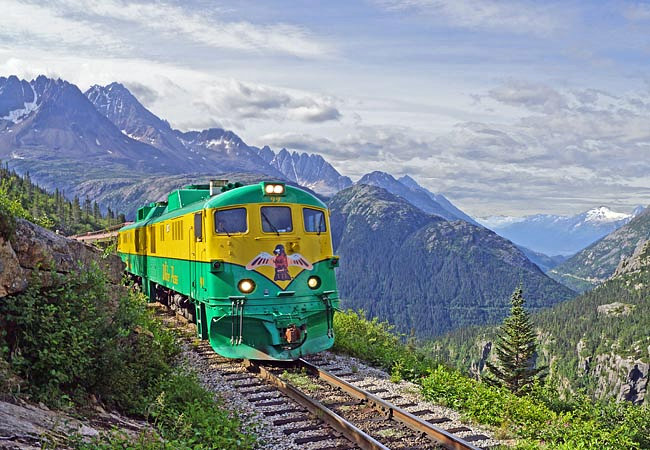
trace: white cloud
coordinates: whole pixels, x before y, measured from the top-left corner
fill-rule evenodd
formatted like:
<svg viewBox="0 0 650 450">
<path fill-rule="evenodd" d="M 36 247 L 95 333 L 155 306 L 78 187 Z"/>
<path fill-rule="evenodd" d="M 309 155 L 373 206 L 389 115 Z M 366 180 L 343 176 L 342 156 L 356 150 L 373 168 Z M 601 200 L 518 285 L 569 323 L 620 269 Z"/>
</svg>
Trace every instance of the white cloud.
<svg viewBox="0 0 650 450">
<path fill-rule="evenodd" d="M 281 121 L 289 119 L 305 122 L 323 122 L 340 119 L 341 115 L 335 104 L 335 99 L 328 97 L 308 93 L 291 91 L 284 89 L 230 79 L 228 80 L 220 80 L 205 89 L 200 99 L 195 99 L 194 103 L 209 114 L 242 119 L 270 119 Z"/>
<path fill-rule="evenodd" d="M 164 2 L 152 2 L 136 3 L 118 0 L 56 0 L 50 3 L 51 11 L 56 11 L 57 15 L 82 17 L 87 20 L 102 23 L 107 19 L 133 24 L 143 30 L 155 31 L 161 35 L 176 40 L 185 40 L 214 48 L 223 49 L 281 53 L 304 57 L 320 56 L 332 52 L 330 45 L 318 41 L 306 28 L 283 23 L 265 24 L 255 24 L 245 21 L 228 21 L 214 17 L 222 12 L 215 10 L 199 13 L 189 12 L 185 8 Z"/>
<path fill-rule="evenodd" d="M 398 11 L 415 11 L 420 14 L 425 14 L 437 22 L 444 25 L 474 30 L 488 30 L 494 32 L 511 32 L 525 34 L 549 35 L 555 31 L 564 27 L 563 20 L 542 2 L 533 2 L 508 0 L 504 1 L 492 0 L 376 0 L 378 4 L 389 10 Z"/>
<path fill-rule="evenodd" d="M 29 46 L 30 44 L 38 46 L 47 46 L 51 49 L 60 48 L 90 48 L 115 51 L 124 51 L 130 48 L 124 39 L 119 36 L 100 28 L 89 22 L 63 16 L 50 8 L 14 0 L 1 0 L 0 5 L 0 38 L 5 46 L 9 41 L 19 47 Z"/>
</svg>

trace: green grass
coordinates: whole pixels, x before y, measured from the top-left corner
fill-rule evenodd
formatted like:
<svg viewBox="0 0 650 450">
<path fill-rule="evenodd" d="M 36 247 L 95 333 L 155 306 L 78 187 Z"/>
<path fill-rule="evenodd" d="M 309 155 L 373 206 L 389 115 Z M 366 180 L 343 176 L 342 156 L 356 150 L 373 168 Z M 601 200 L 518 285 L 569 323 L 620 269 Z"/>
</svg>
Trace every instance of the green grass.
<svg viewBox="0 0 650 450">
<path fill-rule="evenodd" d="M 367 360 L 391 372 L 395 379 L 404 378 L 418 383 L 422 394 L 427 400 L 450 407 L 458 411 L 469 421 L 491 426 L 500 438 L 517 438 L 517 448 L 582 449 L 633 449 L 650 448 L 650 408 L 627 403 L 595 402 L 584 396 L 577 395 L 568 401 L 560 399 L 556 389 L 552 385 L 536 386 L 531 394 L 519 397 L 506 390 L 490 386 L 434 361 L 412 345 L 403 344 L 401 337 L 394 334 L 391 325 L 373 320 L 367 320 L 364 315 L 351 311 L 337 313 L 334 320 L 336 340 L 334 350 Z"/>
</svg>

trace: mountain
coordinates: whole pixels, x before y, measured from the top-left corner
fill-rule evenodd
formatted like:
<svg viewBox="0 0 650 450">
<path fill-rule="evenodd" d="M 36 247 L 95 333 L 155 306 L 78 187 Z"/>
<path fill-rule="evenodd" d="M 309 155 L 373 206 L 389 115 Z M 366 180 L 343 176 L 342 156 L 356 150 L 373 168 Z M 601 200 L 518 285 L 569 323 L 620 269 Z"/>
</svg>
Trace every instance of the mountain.
<svg viewBox="0 0 650 450">
<path fill-rule="evenodd" d="M 172 129 L 168 122 L 161 119 L 145 108 L 131 93 L 126 87 L 118 83 L 112 83 L 106 86 L 93 85 L 85 94 L 95 107 L 129 137 L 169 153 L 182 157 L 190 168 L 188 172 L 196 172 L 198 167 L 200 171 L 213 173 L 235 171 L 262 173 L 282 178 L 282 174 L 276 170 L 260 157 L 254 149 L 245 144 L 241 138 L 231 131 L 215 128 L 199 131 L 182 132 Z"/>
<path fill-rule="evenodd" d="M 14 168 L 38 172 L 42 177 L 34 177 L 42 187 L 55 187 L 57 179 L 73 182 L 88 175 L 105 174 L 114 170 L 168 173 L 179 170 L 189 170 L 190 166 L 182 159 L 172 154 L 168 155 L 153 147 L 131 139 L 120 132 L 114 124 L 96 110 L 76 86 L 61 80 L 54 80 L 41 76 L 29 82 L 12 77 L 0 79 L 0 159 L 8 160 Z"/>
<path fill-rule="evenodd" d="M 582 392 L 597 398 L 611 398 L 639 403 L 644 402 L 647 396 L 650 367 L 650 301 L 650 247 L 646 242 L 645 250 L 638 252 L 635 261 L 645 261 L 634 270 L 630 270 L 575 298 L 531 315 L 538 337 L 538 364 L 550 366 L 550 378 L 561 388 L 571 393 Z M 430 347 L 432 355 L 464 371 L 468 370 L 477 377 L 485 367 L 485 362 L 494 360 L 493 343 L 496 336 L 496 327 L 471 327 L 454 331 L 437 339 Z M 527 301 L 532 291 L 525 288 L 524 295 Z M 634 261 L 629 261 L 625 266 L 634 266 Z"/>
<path fill-rule="evenodd" d="M 534 263 L 545 273 L 562 263 L 568 259 L 566 256 L 558 255 L 553 256 L 549 256 L 539 252 L 534 251 L 522 246 L 517 246 L 526 256 L 530 260 Z"/>
<path fill-rule="evenodd" d="M 417 184 L 410 176 L 402 177 L 403 182 L 396 179 L 391 175 L 385 172 L 378 171 L 374 171 L 363 176 L 356 184 L 363 185 L 368 185 L 380 187 L 395 195 L 399 196 L 418 208 L 427 213 L 436 215 L 448 220 L 464 220 L 470 223 L 477 225 L 472 219 L 454 206 L 442 195 L 436 195 L 431 193 Z M 440 203 L 435 197 L 443 201 Z"/>
<path fill-rule="evenodd" d="M 549 271 L 550 276 L 568 286 L 580 291 L 590 289 L 609 278 L 614 272 L 622 259 L 633 254 L 637 246 L 642 242 L 650 238 L 650 208 L 646 208 L 628 223 L 578 253 L 562 264 Z"/>
<path fill-rule="evenodd" d="M 531 304 L 534 309 L 543 308 L 572 297 L 572 291 L 550 279 L 514 245 L 491 231 L 462 221 L 451 222 L 425 212 L 385 189 L 368 185 L 358 184 L 337 193 L 330 201 L 332 229 L 335 251 L 341 258 L 341 266 L 337 274 L 339 288 L 346 307 L 364 310 L 372 317 L 388 320 L 401 331 L 408 333 L 412 328 L 420 337 L 432 337 L 453 329 L 473 324 L 495 323 L 508 313 L 510 293 L 521 283 L 532 291 Z"/>
<path fill-rule="evenodd" d="M 615 212 L 604 206 L 600 206 L 574 216 L 542 215 L 542 214 L 518 218 L 498 216 L 479 220 L 481 224 L 517 244 L 547 255 L 560 255 L 569 256 L 581 250 L 592 243 L 624 225 L 632 219 L 633 215 Z"/>
<path fill-rule="evenodd" d="M 352 182 L 350 178 L 342 175 L 320 155 L 294 152 L 290 152 L 283 148 L 277 154 L 267 146 L 265 146 L 257 151 L 260 157 L 290 180 L 307 187 L 326 196 L 330 196 L 343 189 L 350 186 Z"/>
<path fill-rule="evenodd" d="M 404 175 L 398 179 L 399 182 L 412 190 L 419 192 L 423 192 L 444 209 L 454 216 L 456 218 L 467 222 L 477 226 L 482 226 L 468 215 L 459 209 L 454 205 L 445 197 L 441 194 L 436 194 L 419 185 L 413 178 L 408 175 Z"/>
</svg>

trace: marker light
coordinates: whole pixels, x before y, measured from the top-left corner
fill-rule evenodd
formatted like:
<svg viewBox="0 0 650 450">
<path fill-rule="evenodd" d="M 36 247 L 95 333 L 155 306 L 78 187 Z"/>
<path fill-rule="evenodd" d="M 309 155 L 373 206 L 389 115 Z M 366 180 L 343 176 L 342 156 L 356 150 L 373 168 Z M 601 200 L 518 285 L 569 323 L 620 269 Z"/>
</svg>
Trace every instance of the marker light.
<svg viewBox="0 0 650 450">
<path fill-rule="evenodd" d="M 255 288 L 255 284 L 253 280 L 249 279 L 242 279 L 238 284 L 238 289 L 243 293 L 248 294 L 246 293 L 251 293 Z"/>
<path fill-rule="evenodd" d="M 307 283 L 308 287 L 312 289 L 316 289 L 320 287 L 321 283 L 321 279 L 317 276 L 310 276 L 308 279 Z"/>
</svg>

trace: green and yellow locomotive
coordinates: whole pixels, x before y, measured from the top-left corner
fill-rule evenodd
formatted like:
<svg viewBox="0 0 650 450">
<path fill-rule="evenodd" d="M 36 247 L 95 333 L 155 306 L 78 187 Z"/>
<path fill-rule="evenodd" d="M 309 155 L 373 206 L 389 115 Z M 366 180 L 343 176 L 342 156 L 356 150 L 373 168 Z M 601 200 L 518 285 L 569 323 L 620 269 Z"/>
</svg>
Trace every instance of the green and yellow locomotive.
<svg viewBox="0 0 650 450">
<path fill-rule="evenodd" d="M 152 203 L 138 210 L 137 221 L 119 230 L 118 253 L 126 265 L 126 270 L 139 282 L 151 301 L 157 300 L 185 311 L 188 318 L 196 322 L 199 338 L 208 340 L 217 353 L 226 357 L 265 360 L 289 360 L 328 349 L 333 345 L 333 314 L 339 303 L 334 271 L 339 259 L 333 255 L 328 209 L 324 203 L 304 190 L 281 183 L 269 182 L 245 186 L 212 182 L 208 185 L 189 185 L 170 193 L 167 202 Z"/>
</svg>

